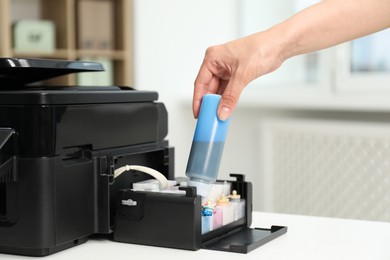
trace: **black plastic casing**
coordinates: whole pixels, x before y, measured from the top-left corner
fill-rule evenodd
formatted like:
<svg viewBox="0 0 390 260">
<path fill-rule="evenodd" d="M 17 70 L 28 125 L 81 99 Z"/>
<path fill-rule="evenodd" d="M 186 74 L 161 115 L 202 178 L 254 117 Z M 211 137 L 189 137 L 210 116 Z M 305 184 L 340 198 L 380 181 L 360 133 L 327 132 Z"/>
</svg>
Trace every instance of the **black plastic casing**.
<svg viewBox="0 0 390 260">
<path fill-rule="evenodd" d="M 244 181 L 244 176 L 240 174 L 230 174 L 237 179 L 231 182 L 232 190 L 236 190 L 246 201 L 245 216 L 229 224 L 202 235 L 201 232 L 201 204 L 202 198 L 196 194 L 196 187 L 182 188 L 186 191 L 186 195 L 169 194 L 153 192 L 134 191 L 130 189 L 123 189 L 118 191 L 116 216 L 114 220 L 114 241 L 183 249 L 196 250 L 200 248 L 239 253 L 247 253 L 276 238 L 287 232 L 287 227 L 279 226 L 273 226 L 269 229 L 250 228 L 252 221 L 252 184 Z M 137 204 L 130 206 L 121 202 L 129 200 Z"/>
<path fill-rule="evenodd" d="M 139 164 L 153 168 L 161 172 L 168 178 L 173 178 L 174 151 L 164 139 L 167 134 L 167 111 L 162 103 L 155 102 L 158 96 L 156 92 L 136 91 L 126 88 L 52 87 L 48 88 L 29 88 L 16 90 L 0 91 L 0 252 L 26 255 L 43 256 L 65 249 L 86 241 L 91 234 L 110 234 L 115 208 L 115 196 L 117 190 L 129 187 L 130 183 L 148 178 L 145 174 L 126 173 L 114 182 L 113 177 L 113 170 L 127 164 Z"/>
</svg>

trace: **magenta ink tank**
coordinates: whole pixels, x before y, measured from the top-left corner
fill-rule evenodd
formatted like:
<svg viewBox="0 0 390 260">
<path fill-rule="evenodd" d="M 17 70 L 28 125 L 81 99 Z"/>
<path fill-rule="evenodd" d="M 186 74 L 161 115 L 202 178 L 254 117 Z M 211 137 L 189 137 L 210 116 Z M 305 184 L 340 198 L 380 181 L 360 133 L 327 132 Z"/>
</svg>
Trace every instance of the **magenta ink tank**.
<svg viewBox="0 0 390 260">
<path fill-rule="evenodd" d="M 207 197 L 210 189 L 210 184 L 215 182 L 217 178 L 225 140 L 229 123 L 229 119 L 223 121 L 218 118 L 217 111 L 218 106 L 221 96 L 214 94 L 208 94 L 203 97 L 200 111 L 196 127 L 186 171 L 186 175 L 190 178 L 189 186 L 197 186 L 197 193 L 203 197 Z"/>
</svg>

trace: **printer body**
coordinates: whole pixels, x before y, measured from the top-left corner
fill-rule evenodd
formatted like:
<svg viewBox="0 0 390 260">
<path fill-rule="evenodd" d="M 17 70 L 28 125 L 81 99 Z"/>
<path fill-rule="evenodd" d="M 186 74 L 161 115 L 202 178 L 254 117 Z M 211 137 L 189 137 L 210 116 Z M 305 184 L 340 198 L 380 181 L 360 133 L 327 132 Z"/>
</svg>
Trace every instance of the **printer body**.
<svg viewBox="0 0 390 260">
<path fill-rule="evenodd" d="M 79 90 L 69 88 L 63 93 L 53 90 L 41 90 L 28 94 L 20 90 L 12 97 L 0 93 L 0 120 L 1 124 L 0 133 L 3 143 L 1 176 L 0 181 L 1 206 L 0 225 L 0 251 L 21 252 L 41 248 L 44 254 L 78 244 L 90 235 L 98 233 L 107 234 L 111 232 L 110 223 L 115 207 L 109 209 L 116 190 L 129 187 L 130 183 L 147 178 L 139 173 L 138 176 L 128 174 L 128 183 L 121 177 L 113 183 L 113 169 L 128 164 L 141 164 L 165 173 L 167 178 L 173 178 L 173 148 L 169 148 L 167 142 L 163 140 L 167 132 L 166 118 L 167 114 L 163 104 L 154 102 L 157 93 L 146 93 L 111 89 L 114 95 L 121 95 L 121 101 L 128 95 L 128 100 L 123 103 L 94 104 L 88 102 L 84 104 L 78 100 L 74 101 L 70 95 L 67 104 L 54 104 L 58 95 L 64 96 L 75 91 L 81 94 Z M 30 104 L 19 105 L 18 95 L 32 101 Z M 102 90 L 93 90 L 95 94 L 107 99 Z M 48 102 L 42 95 L 52 95 L 51 91 L 55 92 Z M 133 95 L 140 99 L 136 103 L 132 99 Z M 7 100 L 16 104 L 3 104 Z M 87 92 L 86 99 L 90 97 Z"/>
<path fill-rule="evenodd" d="M 34 256 L 45 256 L 86 242 L 92 235 L 101 235 L 116 241 L 197 250 L 216 237 L 236 229 L 248 228 L 251 223 L 251 185 L 240 177 L 232 183 L 248 200 L 245 218 L 206 236 L 201 234 L 201 197 L 196 194 L 196 189 L 187 188 L 185 196 L 131 191 L 131 184 L 149 179 L 145 173 L 129 171 L 114 179 L 114 170 L 126 165 L 143 165 L 159 171 L 168 179 L 174 179 L 174 150 L 165 138 L 168 132 L 168 115 L 164 104 L 157 101 L 158 93 L 151 91 L 140 91 L 124 87 L 30 86 L 29 81 L 76 72 L 101 70 L 100 66 L 91 68 L 91 63 L 40 60 L 0 59 L 0 236 L 0 253 L 7 253 Z M 286 232 L 283 227 L 265 231 L 269 236 L 265 242 L 256 242 L 257 246 Z M 156 232 L 159 227 L 172 226 L 172 242 L 164 236 L 164 232 Z M 127 207 L 119 202 L 131 198 L 139 201 L 138 207 Z M 170 217 L 168 212 L 175 212 L 178 219 Z M 238 250 L 248 251 L 248 245 Z M 10 62 L 17 65 L 10 68 Z M 175 230 L 175 225 L 183 226 Z"/>
</svg>

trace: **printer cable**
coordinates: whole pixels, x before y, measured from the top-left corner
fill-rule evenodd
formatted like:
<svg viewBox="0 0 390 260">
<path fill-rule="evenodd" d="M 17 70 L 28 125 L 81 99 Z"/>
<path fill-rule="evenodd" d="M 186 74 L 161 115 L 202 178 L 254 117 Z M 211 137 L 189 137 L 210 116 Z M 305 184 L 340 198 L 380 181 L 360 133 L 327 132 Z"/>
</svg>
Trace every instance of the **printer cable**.
<svg viewBox="0 0 390 260">
<path fill-rule="evenodd" d="M 160 185 L 160 189 L 166 189 L 168 186 L 168 181 L 166 177 L 158 171 L 151 168 L 145 166 L 135 165 L 127 165 L 119 168 L 114 171 L 114 178 L 116 178 L 122 174 L 123 172 L 133 170 L 142 172 L 152 176 L 153 177 L 159 181 Z"/>
</svg>

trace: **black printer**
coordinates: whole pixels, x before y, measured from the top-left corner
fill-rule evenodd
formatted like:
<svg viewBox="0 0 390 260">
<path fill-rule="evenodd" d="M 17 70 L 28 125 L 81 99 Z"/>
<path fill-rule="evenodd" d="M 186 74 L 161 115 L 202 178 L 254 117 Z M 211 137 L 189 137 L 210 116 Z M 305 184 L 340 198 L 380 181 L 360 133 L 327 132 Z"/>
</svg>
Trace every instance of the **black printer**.
<svg viewBox="0 0 390 260">
<path fill-rule="evenodd" d="M 167 112 L 164 104 L 157 102 L 158 94 L 152 91 L 140 91 L 127 87 L 37 86 L 30 83 L 70 73 L 104 70 L 100 64 L 90 62 L 32 59 L 0 58 L 0 253 L 6 253 L 35 256 L 44 256 L 69 248 L 84 242 L 93 236 L 100 235 L 116 241 L 196 250 L 204 248 L 245 253 L 285 233 L 288 228 L 275 226 L 270 229 L 250 229 L 252 206 L 252 193 L 251 184 L 245 181 L 243 175 L 235 174 L 230 182 L 247 200 L 246 217 L 205 235 L 201 234 L 200 198 L 193 187 L 183 187 L 185 195 L 175 195 L 133 191 L 130 184 L 151 178 L 142 172 L 128 172 L 114 180 L 114 170 L 129 164 L 143 165 L 161 172 L 168 179 L 174 179 L 174 150 L 165 139 L 168 133 Z M 120 202 L 129 197 L 139 201 L 138 206 L 130 208 Z M 167 238 L 163 227 L 171 225 L 180 227 Z M 168 217 L 166 211 L 175 212 L 179 219 Z M 160 232 L 154 227 L 161 227 Z"/>
</svg>

